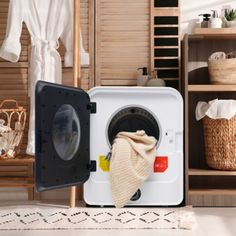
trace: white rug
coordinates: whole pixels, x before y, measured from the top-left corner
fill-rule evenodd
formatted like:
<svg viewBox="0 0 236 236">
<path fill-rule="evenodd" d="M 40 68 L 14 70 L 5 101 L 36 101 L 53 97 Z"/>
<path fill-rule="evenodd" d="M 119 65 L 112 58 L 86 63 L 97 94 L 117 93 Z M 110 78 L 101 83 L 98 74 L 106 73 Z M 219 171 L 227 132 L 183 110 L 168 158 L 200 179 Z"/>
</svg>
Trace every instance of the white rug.
<svg viewBox="0 0 236 236">
<path fill-rule="evenodd" d="M 119 209 L 113 208 L 74 208 L 70 209 L 50 208 L 41 208 L 37 207 L 31 208 L 8 208 L 10 209 L 5 208 L 0 208 L 0 230 L 26 230 L 59 229 L 186 229 L 191 230 L 195 224 L 195 217 L 191 207 L 177 208 L 123 208 Z"/>
</svg>

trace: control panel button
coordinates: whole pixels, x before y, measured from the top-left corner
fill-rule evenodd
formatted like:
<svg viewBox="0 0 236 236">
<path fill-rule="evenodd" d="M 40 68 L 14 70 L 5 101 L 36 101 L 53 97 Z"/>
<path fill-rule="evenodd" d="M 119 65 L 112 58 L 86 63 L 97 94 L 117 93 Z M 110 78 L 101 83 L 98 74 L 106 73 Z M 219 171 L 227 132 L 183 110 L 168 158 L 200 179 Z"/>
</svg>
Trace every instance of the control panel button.
<svg viewBox="0 0 236 236">
<path fill-rule="evenodd" d="M 100 169 L 104 172 L 109 172 L 110 168 L 110 163 L 106 158 L 106 156 L 99 156 L 99 165 Z"/>
<path fill-rule="evenodd" d="M 168 157 L 166 156 L 157 156 L 154 163 L 154 173 L 156 173 L 161 172 L 161 173 L 166 171 L 168 168 Z"/>
</svg>

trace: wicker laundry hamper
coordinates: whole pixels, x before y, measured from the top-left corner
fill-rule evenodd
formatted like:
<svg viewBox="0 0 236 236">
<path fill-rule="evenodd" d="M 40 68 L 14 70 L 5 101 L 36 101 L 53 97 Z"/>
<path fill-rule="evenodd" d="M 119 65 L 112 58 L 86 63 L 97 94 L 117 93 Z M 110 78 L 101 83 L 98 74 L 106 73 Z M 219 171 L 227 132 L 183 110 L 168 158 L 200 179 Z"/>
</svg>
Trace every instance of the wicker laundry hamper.
<svg viewBox="0 0 236 236">
<path fill-rule="evenodd" d="M 211 83 L 214 84 L 222 84 L 229 85 L 236 84 L 236 58 L 228 58 L 226 59 L 212 60 L 208 60 L 208 70 L 210 78 Z"/>
<path fill-rule="evenodd" d="M 236 170 L 236 115 L 229 120 L 225 119 L 212 119 L 206 116 L 203 119 L 205 146 L 206 159 L 208 166 L 214 169 L 223 170 Z"/>
<path fill-rule="evenodd" d="M 13 100 L 4 100 L 0 105 L 0 159 L 14 158 L 17 154 L 22 140 L 26 122 L 26 111 L 27 110 L 22 107 L 18 106 L 18 105 L 17 101 Z"/>
</svg>

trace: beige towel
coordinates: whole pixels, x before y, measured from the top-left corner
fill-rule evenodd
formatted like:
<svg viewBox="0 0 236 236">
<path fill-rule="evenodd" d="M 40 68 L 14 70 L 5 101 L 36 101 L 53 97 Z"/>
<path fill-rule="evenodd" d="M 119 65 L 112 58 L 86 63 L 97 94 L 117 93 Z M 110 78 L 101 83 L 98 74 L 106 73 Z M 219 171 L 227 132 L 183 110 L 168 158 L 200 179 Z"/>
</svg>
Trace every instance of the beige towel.
<svg viewBox="0 0 236 236">
<path fill-rule="evenodd" d="M 117 135 L 112 148 L 112 155 L 110 163 L 110 180 L 113 202 L 116 207 L 123 207 L 131 198 L 135 193 L 142 185 L 145 180 L 146 180 L 153 170 L 153 165 L 155 158 L 156 152 L 156 148 L 157 140 L 153 137 L 147 136 L 143 130 L 134 133 L 130 132 L 121 132 Z"/>
</svg>

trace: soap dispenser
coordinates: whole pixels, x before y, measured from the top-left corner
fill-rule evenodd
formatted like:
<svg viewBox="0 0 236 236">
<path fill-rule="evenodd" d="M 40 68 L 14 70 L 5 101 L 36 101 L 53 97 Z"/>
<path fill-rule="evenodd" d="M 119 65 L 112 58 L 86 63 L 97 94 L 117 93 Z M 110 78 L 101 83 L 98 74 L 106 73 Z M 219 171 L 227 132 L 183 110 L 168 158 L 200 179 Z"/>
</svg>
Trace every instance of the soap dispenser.
<svg viewBox="0 0 236 236">
<path fill-rule="evenodd" d="M 203 14 L 198 15 L 200 16 L 203 16 L 203 19 L 201 23 L 201 28 L 208 28 L 208 24 L 211 16 L 211 14 L 207 13 Z"/>
<path fill-rule="evenodd" d="M 208 27 L 211 28 L 222 28 L 222 23 L 223 23 L 221 18 L 218 17 L 218 14 L 216 10 L 212 10 L 213 14 L 212 13 L 212 17 L 209 21 Z"/>
<path fill-rule="evenodd" d="M 145 86 L 150 78 L 150 75 L 149 77 L 147 67 L 144 67 L 136 69 L 138 70 L 142 70 L 142 75 L 138 76 L 137 81 L 137 86 Z"/>
</svg>

